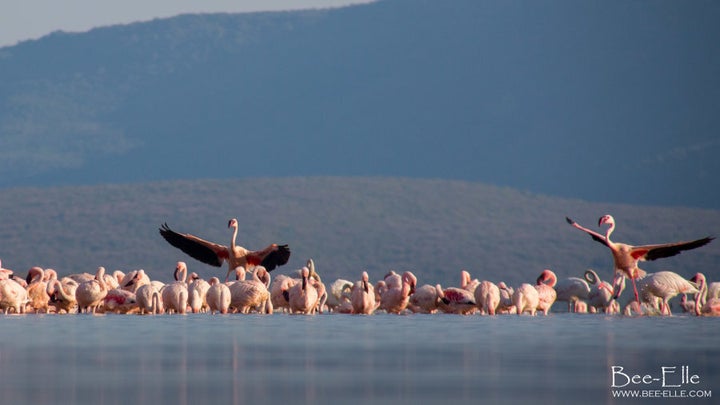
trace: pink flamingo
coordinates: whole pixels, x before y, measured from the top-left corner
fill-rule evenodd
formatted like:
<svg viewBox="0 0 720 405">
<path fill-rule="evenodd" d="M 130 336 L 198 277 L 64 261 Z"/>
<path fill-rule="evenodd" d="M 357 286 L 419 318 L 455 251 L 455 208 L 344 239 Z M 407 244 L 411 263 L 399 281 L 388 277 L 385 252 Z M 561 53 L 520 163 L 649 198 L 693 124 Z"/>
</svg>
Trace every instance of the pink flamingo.
<svg viewBox="0 0 720 405">
<path fill-rule="evenodd" d="M 438 309 L 440 299 L 436 286 L 425 284 L 416 289 L 410 297 L 407 307 L 410 310 L 414 313 L 421 313 L 428 314 L 435 313 Z"/>
<path fill-rule="evenodd" d="M 500 302 L 501 296 L 499 287 L 490 281 L 484 280 L 477 286 L 474 292 L 474 296 L 477 307 L 482 315 L 488 314 L 491 315 L 495 315 Z"/>
<path fill-rule="evenodd" d="M 546 268 L 537 279 L 535 287 L 538 292 L 538 310 L 542 311 L 544 315 L 547 315 L 550 309 L 554 303 L 557 297 L 557 294 L 554 288 L 557 282 L 557 278 L 554 272 Z"/>
<path fill-rule="evenodd" d="M 439 299 L 438 306 L 440 310 L 446 313 L 459 314 L 470 314 L 476 310 L 476 304 L 473 293 L 468 290 L 462 288 L 450 287 L 443 289 L 440 284 L 436 284 L 436 289 Z"/>
<path fill-rule="evenodd" d="M 525 311 L 529 311 L 532 316 L 535 316 L 537 308 L 538 308 L 539 300 L 538 290 L 534 286 L 524 282 L 517 290 L 515 290 L 512 296 L 512 300 L 518 315 L 522 315 Z"/>
<path fill-rule="evenodd" d="M 86 312 L 96 313 L 97 309 L 103 302 L 108 290 L 104 279 L 105 271 L 105 267 L 99 267 L 93 280 L 86 281 L 79 284 L 75 293 L 78 306 L 78 313 Z"/>
<path fill-rule="evenodd" d="M 216 311 L 222 314 L 227 314 L 231 301 L 231 293 L 229 287 L 225 284 L 220 282 L 217 277 L 212 277 L 209 281 L 210 286 L 206 294 L 206 298 L 211 314 L 214 314 Z"/>
<path fill-rule="evenodd" d="M 215 267 L 221 267 L 223 262 L 228 261 L 228 273 L 226 277 L 226 282 L 230 273 L 239 267 L 248 269 L 258 265 L 265 267 L 267 271 L 271 271 L 278 266 L 286 264 L 290 256 L 290 251 L 288 245 L 271 244 L 264 249 L 257 251 L 252 251 L 236 244 L 236 239 L 238 232 L 238 220 L 234 218 L 228 221 L 228 228 L 233 228 L 233 235 L 229 246 L 219 244 L 205 240 L 190 234 L 180 234 L 170 229 L 167 224 L 163 224 L 160 229 L 161 236 L 169 243 L 195 259 Z"/>
<path fill-rule="evenodd" d="M 40 313 L 42 311 L 48 313 L 50 297 L 47 293 L 47 283 L 44 276 L 45 276 L 43 268 L 37 267 L 32 267 L 28 272 L 27 280 L 28 279 L 27 293 L 30 305 L 36 313 Z"/>
<path fill-rule="evenodd" d="M 576 277 L 569 277 L 558 280 L 558 281 L 554 288 L 557 294 L 557 298 L 556 301 L 568 302 L 568 312 L 582 312 L 580 310 L 582 306 L 581 302 L 587 300 L 590 292 L 590 288 L 587 282 L 583 279 Z"/>
<path fill-rule="evenodd" d="M 352 305 L 352 314 L 362 314 L 369 315 L 373 313 L 378 306 L 375 299 L 375 294 L 373 285 L 369 281 L 369 277 L 367 272 L 363 271 L 361 275 L 361 280 L 355 283 L 351 288 L 350 301 Z"/>
<path fill-rule="evenodd" d="M 690 281 L 697 283 L 699 291 L 695 298 L 695 302 L 694 311 L 697 316 L 720 316 L 720 298 L 712 296 L 708 296 L 708 285 L 704 274 L 698 272 Z"/>
<path fill-rule="evenodd" d="M 314 285 L 309 281 L 310 273 L 310 269 L 306 266 L 301 269 L 302 278 L 300 282 L 292 286 L 288 292 L 288 300 L 291 313 L 295 313 L 312 314 L 317 307 L 319 296 L 318 292 Z"/>
<path fill-rule="evenodd" d="M 188 296 L 188 290 L 186 282 L 187 274 L 187 266 L 185 262 L 179 261 L 176 266 L 174 277 L 176 281 L 168 284 L 162 289 L 161 294 L 164 308 L 167 313 L 171 313 L 186 314 L 187 310 Z"/>
<path fill-rule="evenodd" d="M 654 260 L 673 256 L 679 254 L 683 251 L 698 248 L 707 244 L 715 238 L 707 237 L 693 241 L 648 245 L 635 246 L 622 243 L 618 243 L 610 241 L 610 236 L 615 228 L 615 219 L 610 215 L 605 215 L 599 219 L 598 226 L 609 225 L 605 235 L 603 235 L 581 226 L 571 219 L 566 217 L 566 221 L 572 226 L 585 232 L 590 235 L 592 239 L 606 246 L 610 249 L 613 256 L 616 278 L 618 274 L 623 275 L 631 279 L 635 296 L 635 300 L 639 302 L 639 296 L 636 284 L 636 279 L 643 277 L 646 273 L 638 267 L 638 261 Z M 618 292 L 614 295 L 617 299 Z"/>
<path fill-rule="evenodd" d="M 399 314 L 407 308 L 411 294 L 413 294 L 417 283 L 417 279 L 413 273 L 409 271 L 405 271 L 401 277 L 401 284 L 399 287 L 394 279 L 390 278 L 386 278 L 385 283 L 386 284 L 384 292 L 381 293 L 380 308 L 383 309 L 389 313 Z"/>
<path fill-rule="evenodd" d="M 254 272 L 250 272 L 250 279 L 238 280 L 229 287 L 231 294 L 231 302 L 230 307 L 237 309 L 238 312 L 248 314 L 252 309 L 259 308 L 262 313 L 272 313 L 272 306 L 267 306 L 270 302 L 270 293 L 267 285 L 260 279 L 269 273 L 261 266 L 257 266 Z M 245 271 L 241 266 L 238 270 Z"/>
</svg>

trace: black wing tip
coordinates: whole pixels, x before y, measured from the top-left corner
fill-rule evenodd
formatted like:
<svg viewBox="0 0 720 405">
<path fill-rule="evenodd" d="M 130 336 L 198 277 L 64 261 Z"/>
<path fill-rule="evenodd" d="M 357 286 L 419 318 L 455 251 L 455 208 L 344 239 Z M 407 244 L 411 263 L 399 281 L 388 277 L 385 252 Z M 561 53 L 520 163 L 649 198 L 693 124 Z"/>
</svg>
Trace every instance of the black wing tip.
<svg viewBox="0 0 720 405">
<path fill-rule="evenodd" d="M 574 221 L 568 217 L 566 215 L 566 219 L 565 217 L 567 223 L 572 225 L 576 222 Z"/>
</svg>

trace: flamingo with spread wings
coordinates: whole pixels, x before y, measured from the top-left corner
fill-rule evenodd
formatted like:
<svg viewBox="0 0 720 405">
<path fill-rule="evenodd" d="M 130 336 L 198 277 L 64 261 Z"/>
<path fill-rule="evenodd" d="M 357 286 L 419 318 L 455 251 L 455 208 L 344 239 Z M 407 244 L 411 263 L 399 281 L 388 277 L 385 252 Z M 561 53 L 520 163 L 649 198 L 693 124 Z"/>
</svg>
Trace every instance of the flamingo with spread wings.
<svg viewBox="0 0 720 405">
<path fill-rule="evenodd" d="M 197 260 L 215 267 L 221 267 L 226 260 L 228 264 L 228 274 L 241 266 L 248 269 L 261 264 L 268 272 L 288 262 L 290 255 L 290 250 L 287 244 L 283 245 L 272 244 L 261 250 L 252 251 L 236 244 L 236 239 L 238 232 L 238 220 L 234 218 L 228 222 L 228 228 L 234 228 L 230 246 L 214 243 L 190 234 L 184 234 L 173 231 L 166 223 L 162 225 L 159 231 L 162 237 L 170 244 Z"/>
<path fill-rule="evenodd" d="M 636 279 L 643 277 L 646 273 L 638 267 L 638 262 L 652 260 L 674 256 L 681 253 L 683 251 L 698 248 L 707 244 L 715 238 L 713 237 L 707 237 L 695 240 L 661 244 L 635 246 L 623 243 L 612 242 L 609 237 L 615 228 L 615 219 L 610 215 L 604 215 L 599 219 L 598 226 L 609 225 L 605 235 L 600 234 L 584 227 L 569 218 L 566 217 L 566 221 L 572 226 L 585 232 L 590 235 L 592 239 L 606 246 L 610 249 L 613 256 L 616 276 L 621 275 L 629 277 L 632 281 L 636 301 L 639 301 L 639 296 L 636 285 Z M 619 291 L 615 291 L 615 296 L 619 295 Z"/>
</svg>

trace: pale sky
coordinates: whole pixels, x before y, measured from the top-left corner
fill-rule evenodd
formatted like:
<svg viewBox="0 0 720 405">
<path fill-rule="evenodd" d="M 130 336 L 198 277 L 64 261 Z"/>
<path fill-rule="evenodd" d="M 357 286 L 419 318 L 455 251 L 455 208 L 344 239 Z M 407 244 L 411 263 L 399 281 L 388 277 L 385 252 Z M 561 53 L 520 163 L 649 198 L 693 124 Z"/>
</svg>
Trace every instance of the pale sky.
<svg viewBox="0 0 720 405">
<path fill-rule="evenodd" d="M 114 1 L 92 0 L 0 0 L 0 47 L 16 45 L 19 41 L 39 38 L 57 30 L 72 32 L 84 32 L 96 27 L 152 20 L 154 18 L 164 18 L 187 13 L 272 11 L 314 8 L 339 7 L 354 4 L 367 3 L 373 0 L 195 0 L 128 0 Z"/>
</svg>

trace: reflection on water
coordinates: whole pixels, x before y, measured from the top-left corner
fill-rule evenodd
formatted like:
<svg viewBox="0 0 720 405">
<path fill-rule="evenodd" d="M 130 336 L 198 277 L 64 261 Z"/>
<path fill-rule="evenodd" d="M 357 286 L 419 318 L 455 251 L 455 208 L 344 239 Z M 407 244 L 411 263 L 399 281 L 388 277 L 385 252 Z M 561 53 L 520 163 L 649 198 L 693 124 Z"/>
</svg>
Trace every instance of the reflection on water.
<svg viewBox="0 0 720 405">
<path fill-rule="evenodd" d="M 554 314 L 548 317 L 422 315 L 400 316 L 379 315 L 367 316 L 332 315 L 296 316 L 277 314 L 271 316 L 241 315 L 215 316 L 202 314 L 182 316 L 53 316 L 0 316 L 0 386 L 4 403 L 176 404 L 269 402 L 280 403 L 426 403 L 463 400 L 492 403 L 513 403 L 539 400 L 572 403 L 592 399 L 592 403 L 637 403 L 611 398 L 610 368 L 619 365 L 636 374 L 657 374 L 661 367 L 686 365 L 702 379 L 697 388 L 720 390 L 720 348 L 717 343 L 720 321 L 683 316 L 639 319 L 596 315 Z M 699 404 L 713 401 L 696 399 Z"/>
</svg>

